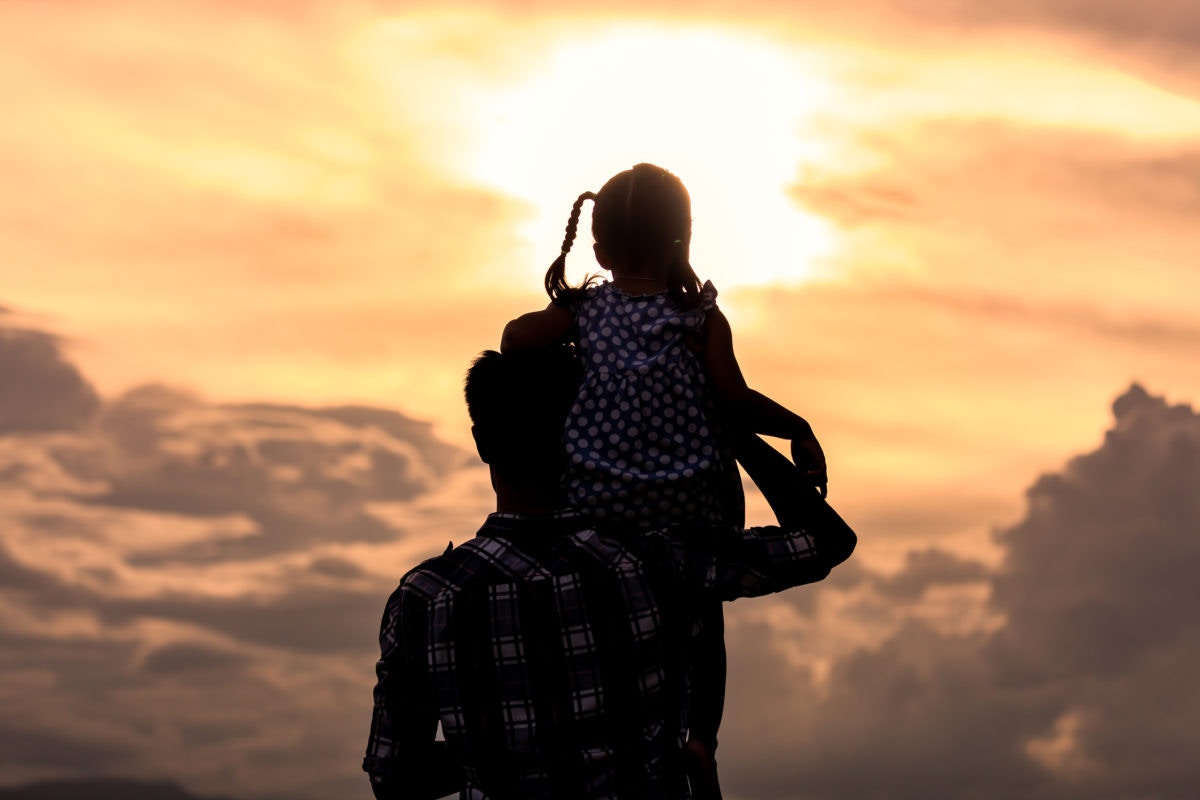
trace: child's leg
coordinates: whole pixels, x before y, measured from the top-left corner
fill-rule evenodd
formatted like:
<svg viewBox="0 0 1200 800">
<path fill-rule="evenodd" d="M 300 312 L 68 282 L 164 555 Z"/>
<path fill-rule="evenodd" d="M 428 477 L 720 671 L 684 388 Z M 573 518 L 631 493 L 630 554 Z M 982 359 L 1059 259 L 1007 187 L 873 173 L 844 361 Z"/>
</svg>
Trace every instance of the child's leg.
<svg viewBox="0 0 1200 800">
<path fill-rule="evenodd" d="M 699 635 L 692 639 L 689 654 L 691 689 L 689 744 L 693 756 L 701 761 L 698 772 L 693 769 L 693 783 L 710 784 L 706 787 L 692 786 L 696 797 L 720 799 L 720 794 L 715 767 L 715 752 L 717 745 L 717 732 L 723 714 L 726 674 L 726 658 L 722 604 L 717 600 L 698 608 Z"/>
</svg>

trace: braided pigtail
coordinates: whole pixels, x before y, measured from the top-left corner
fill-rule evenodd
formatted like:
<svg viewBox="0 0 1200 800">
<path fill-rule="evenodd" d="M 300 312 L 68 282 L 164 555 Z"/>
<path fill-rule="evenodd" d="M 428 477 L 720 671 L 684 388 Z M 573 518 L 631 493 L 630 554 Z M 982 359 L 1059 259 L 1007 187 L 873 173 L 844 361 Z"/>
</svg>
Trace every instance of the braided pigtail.
<svg viewBox="0 0 1200 800">
<path fill-rule="evenodd" d="M 588 200 L 595 201 L 595 194 L 591 192 L 583 192 L 574 202 L 565 232 L 560 254 L 552 263 L 545 276 L 544 284 L 551 301 L 557 305 L 570 306 L 582 299 L 587 288 L 595 279 L 596 275 L 589 275 L 581 286 L 573 287 L 567 283 L 565 275 L 565 260 L 577 235 L 577 229 L 583 203 Z"/>
<path fill-rule="evenodd" d="M 691 265 L 685 253 L 681 253 L 679 257 L 670 264 L 666 277 L 667 289 L 674 302 L 682 309 L 693 309 L 700 303 L 703 285 Z"/>
</svg>

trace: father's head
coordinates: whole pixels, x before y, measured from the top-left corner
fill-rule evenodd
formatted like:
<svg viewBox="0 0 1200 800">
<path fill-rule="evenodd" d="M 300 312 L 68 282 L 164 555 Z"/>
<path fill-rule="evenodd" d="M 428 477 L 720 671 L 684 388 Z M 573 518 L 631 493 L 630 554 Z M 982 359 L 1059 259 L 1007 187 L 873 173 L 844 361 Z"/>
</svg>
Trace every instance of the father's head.
<svg viewBox="0 0 1200 800">
<path fill-rule="evenodd" d="M 466 376 L 465 395 L 475 440 L 481 459 L 492 467 L 494 473 L 508 482 L 530 485 L 557 485 L 563 470 L 562 434 L 567 414 L 575 398 L 580 378 L 579 363 L 564 350 L 504 354 L 486 350 L 473 363 Z"/>
</svg>

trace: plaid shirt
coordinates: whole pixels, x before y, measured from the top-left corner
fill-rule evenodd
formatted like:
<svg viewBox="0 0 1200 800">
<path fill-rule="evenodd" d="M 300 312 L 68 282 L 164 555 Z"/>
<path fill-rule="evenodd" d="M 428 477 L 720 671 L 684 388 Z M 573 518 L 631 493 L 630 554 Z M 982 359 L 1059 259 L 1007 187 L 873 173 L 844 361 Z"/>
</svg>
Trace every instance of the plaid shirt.
<svg viewBox="0 0 1200 800">
<path fill-rule="evenodd" d="M 461 789 L 461 797 L 476 800 L 503 798 L 689 798 L 682 764 L 688 703 L 685 637 L 694 634 L 696 602 L 765 594 L 823 578 L 831 569 L 807 533 L 776 528 L 639 532 L 634 536 L 601 535 L 570 512 L 541 516 L 492 514 L 474 539 L 407 572 L 388 601 L 382 622 L 373 718 L 364 764 L 377 798 L 435 797 Z M 446 742 L 433 742 L 439 720 Z"/>
</svg>

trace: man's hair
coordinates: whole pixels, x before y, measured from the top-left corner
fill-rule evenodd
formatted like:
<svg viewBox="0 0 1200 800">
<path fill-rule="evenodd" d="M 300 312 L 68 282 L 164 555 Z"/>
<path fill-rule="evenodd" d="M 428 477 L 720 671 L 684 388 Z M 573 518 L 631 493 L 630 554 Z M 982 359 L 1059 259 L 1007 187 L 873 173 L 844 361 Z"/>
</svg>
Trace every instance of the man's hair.
<svg viewBox="0 0 1200 800">
<path fill-rule="evenodd" d="M 504 354 L 487 350 L 477 357 L 467 372 L 464 389 L 469 414 L 483 461 L 509 474 L 535 480 L 557 479 L 563 468 L 562 436 L 566 419 L 577 393 L 581 372 L 577 359 L 565 347 L 533 352 Z"/>
</svg>

